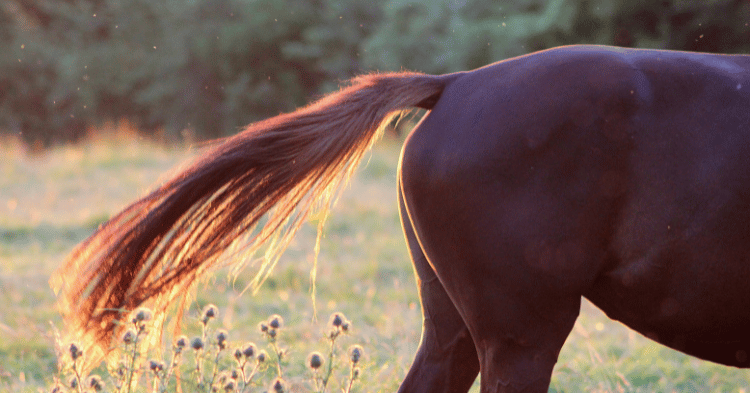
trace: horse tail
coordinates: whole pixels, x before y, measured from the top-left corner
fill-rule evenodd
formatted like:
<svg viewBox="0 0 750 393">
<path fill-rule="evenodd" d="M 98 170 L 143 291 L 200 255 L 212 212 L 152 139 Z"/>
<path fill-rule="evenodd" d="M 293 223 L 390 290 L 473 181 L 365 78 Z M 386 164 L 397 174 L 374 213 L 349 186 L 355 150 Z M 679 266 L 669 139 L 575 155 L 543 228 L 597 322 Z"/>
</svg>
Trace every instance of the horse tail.
<svg viewBox="0 0 750 393">
<path fill-rule="evenodd" d="M 122 326 L 115 323 L 122 315 L 146 303 L 159 312 L 164 311 L 177 297 L 184 295 L 197 279 L 217 265 L 225 252 L 255 252 L 264 244 L 268 247 L 261 272 L 269 270 L 297 230 L 315 207 L 326 210 L 340 185 L 349 178 L 363 155 L 382 133 L 382 129 L 393 116 L 411 107 L 432 108 L 448 82 L 443 77 L 404 72 L 366 75 L 354 78 L 348 86 L 292 113 L 284 114 L 250 125 L 242 132 L 221 142 L 154 191 L 129 206 L 102 225 L 86 240 L 74 249 L 52 279 L 53 286 L 59 294 L 61 311 L 71 334 L 85 346 L 106 353 L 116 333 L 121 333 Z"/>
</svg>

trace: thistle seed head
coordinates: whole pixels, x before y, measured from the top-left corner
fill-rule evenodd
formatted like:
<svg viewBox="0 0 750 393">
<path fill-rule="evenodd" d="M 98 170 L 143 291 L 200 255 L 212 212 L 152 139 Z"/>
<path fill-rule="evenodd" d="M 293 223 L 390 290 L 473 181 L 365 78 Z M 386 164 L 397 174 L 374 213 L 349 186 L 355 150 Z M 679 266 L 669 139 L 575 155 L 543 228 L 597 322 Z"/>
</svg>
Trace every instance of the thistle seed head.
<svg viewBox="0 0 750 393">
<path fill-rule="evenodd" d="M 201 337 L 194 337 L 191 342 L 191 346 L 193 349 L 197 351 L 203 349 L 204 345 L 204 343 Z"/>
<path fill-rule="evenodd" d="M 136 340 L 137 336 L 137 332 L 132 328 L 128 328 L 123 335 L 122 339 L 123 343 L 128 344 L 134 343 Z"/>
<path fill-rule="evenodd" d="M 144 322 L 151 320 L 152 316 L 152 312 L 150 309 L 143 307 L 139 307 L 141 308 L 136 309 L 133 313 L 132 323 L 136 324 Z"/>
<path fill-rule="evenodd" d="M 257 352 L 257 348 L 255 344 L 251 342 L 247 342 L 249 343 L 246 343 L 242 350 L 242 354 L 247 358 L 252 358 L 255 354 Z"/>
<path fill-rule="evenodd" d="M 101 379 L 98 375 L 94 375 L 89 378 L 89 387 L 91 387 L 94 391 L 98 392 L 102 390 L 103 388 L 103 383 Z"/>
<path fill-rule="evenodd" d="M 349 353 L 350 359 L 353 364 L 357 364 L 360 360 L 364 352 L 363 348 L 359 345 L 353 345 L 349 347 Z"/>
<path fill-rule="evenodd" d="M 188 345 L 188 340 L 187 336 L 184 335 L 178 336 L 175 341 L 175 346 L 179 351 Z"/>
<path fill-rule="evenodd" d="M 209 320 L 217 317 L 218 315 L 218 309 L 215 305 L 211 304 L 205 306 L 203 310 L 201 319 L 201 323 L 205 325 Z"/>
<path fill-rule="evenodd" d="M 272 382 L 271 387 L 271 391 L 272 391 L 276 393 L 282 393 L 286 392 L 286 384 L 284 380 L 280 377 L 278 377 Z"/>
<path fill-rule="evenodd" d="M 261 363 L 265 362 L 268 356 L 267 352 L 264 350 L 260 350 L 262 351 L 259 351 L 256 357 L 256 359 L 258 363 Z"/>
<path fill-rule="evenodd" d="M 151 359 L 153 360 L 149 360 L 149 369 L 155 373 L 157 373 L 163 370 L 164 368 L 164 363 L 160 361 Z"/>
<path fill-rule="evenodd" d="M 211 304 L 205 306 L 203 311 L 203 315 L 208 318 L 214 318 L 218 316 L 218 309 L 215 305 Z"/>
<path fill-rule="evenodd" d="M 312 369 L 312 370 L 316 370 L 320 368 L 323 364 L 324 363 L 324 359 L 321 353 L 317 352 L 313 352 L 308 355 L 307 362 L 308 367 Z"/>
<path fill-rule="evenodd" d="M 336 312 L 332 314 L 330 318 L 329 325 L 335 328 L 340 328 L 346 319 L 343 314 L 339 312 Z"/>
<path fill-rule="evenodd" d="M 72 360 L 75 361 L 82 356 L 83 356 L 83 352 L 79 347 L 77 343 L 71 343 L 69 346 L 69 350 Z"/>
<path fill-rule="evenodd" d="M 226 341 L 228 337 L 228 333 L 225 329 L 221 329 L 217 331 L 216 335 L 217 343 L 218 345 L 220 350 L 221 350 L 225 349 L 227 344 Z"/>
<path fill-rule="evenodd" d="M 274 314 L 269 318 L 268 323 L 269 327 L 270 327 L 274 329 L 278 329 L 282 327 L 283 325 L 283 319 L 280 315 L 276 314 Z"/>
</svg>

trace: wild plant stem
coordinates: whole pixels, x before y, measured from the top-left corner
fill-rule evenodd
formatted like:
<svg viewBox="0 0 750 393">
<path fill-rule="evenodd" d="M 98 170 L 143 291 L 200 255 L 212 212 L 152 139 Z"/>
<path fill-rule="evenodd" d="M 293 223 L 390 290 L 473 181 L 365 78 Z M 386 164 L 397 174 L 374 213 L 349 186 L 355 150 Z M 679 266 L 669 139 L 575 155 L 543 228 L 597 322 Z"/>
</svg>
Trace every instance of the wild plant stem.
<svg viewBox="0 0 750 393">
<path fill-rule="evenodd" d="M 256 362 L 254 367 L 248 378 L 249 379 L 245 379 L 244 365 L 243 364 L 242 370 L 244 386 L 241 392 L 244 393 L 248 386 L 250 386 L 250 382 L 251 382 L 259 366 L 259 362 Z"/>
<path fill-rule="evenodd" d="M 77 382 L 77 389 L 79 393 L 83 393 L 82 386 L 83 381 L 81 379 L 80 374 L 77 367 L 76 368 L 77 360 L 77 359 L 73 361 L 73 369 Z"/>
<path fill-rule="evenodd" d="M 155 373 L 153 377 L 154 378 L 152 387 L 152 391 L 153 393 L 157 393 L 158 391 L 158 385 L 159 379 L 157 375 Z"/>
<path fill-rule="evenodd" d="M 131 360 L 128 372 L 128 377 L 126 382 L 127 386 L 127 392 L 130 393 L 132 386 L 132 381 L 134 374 L 135 369 L 136 359 L 138 355 L 138 348 L 139 338 L 141 334 L 141 329 L 139 329 L 138 324 L 134 323 L 137 332 L 134 339 L 133 346 L 133 350 L 131 356 Z"/>
<path fill-rule="evenodd" d="M 246 386 L 247 386 L 245 369 L 247 362 L 247 358 L 245 358 L 241 364 L 239 368 L 243 385 L 241 392 L 244 392 Z"/>
<path fill-rule="evenodd" d="M 320 375 L 319 375 L 317 370 L 315 370 L 311 373 L 313 373 L 313 381 L 315 388 L 315 392 L 318 393 L 322 393 L 321 388 L 321 380 Z"/>
<path fill-rule="evenodd" d="M 281 366 L 281 362 L 282 352 L 279 350 L 275 340 L 271 340 L 270 344 L 276 356 L 276 361 L 277 375 L 280 379 L 282 377 Z"/>
<path fill-rule="evenodd" d="M 354 373 L 355 371 L 355 367 L 354 363 L 351 363 L 350 369 L 349 382 L 347 387 L 345 391 L 345 393 L 350 393 L 351 391 L 352 386 L 355 379 Z"/>
<path fill-rule="evenodd" d="M 211 380 L 208 386 L 209 392 L 213 384 L 218 373 L 218 368 L 219 358 L 221 353 L 221 349 L 217 349 L 216 358 L 215 356 L 213 371 L 212 375 Z"/>
<path fill-rule="evenodd" d="M 328 366 L 327 372 L 325 377 L 322 381 L 322 388 L 321 393 L 325 392 L 328 382 L 332 374 L 333 370 L 333 364 L 335 356 L 335 341 L 338 335 L 337 334 L 330 337 L 331 345 L 329 353 Z"/>
<path fill-rule="evenodd" d="M 165 378 L 163 379 L 162 384 L 161 393 L 166 392 L 167 385 L 178 362 L 181 355 L 181 349 L 179 353 L 175 348 L 172 353 L 172 357 L 170 365 L 165 374 Z"/>
<path fill-rule="evenodd" d="M 201 359 L 200 354 L 200 350 L 196 350 L 195 353 L 195 357 L 196 367 L 195 371 L 197 375 L 197 384 L 200 386 L 202 383 Z"/>
</svg>

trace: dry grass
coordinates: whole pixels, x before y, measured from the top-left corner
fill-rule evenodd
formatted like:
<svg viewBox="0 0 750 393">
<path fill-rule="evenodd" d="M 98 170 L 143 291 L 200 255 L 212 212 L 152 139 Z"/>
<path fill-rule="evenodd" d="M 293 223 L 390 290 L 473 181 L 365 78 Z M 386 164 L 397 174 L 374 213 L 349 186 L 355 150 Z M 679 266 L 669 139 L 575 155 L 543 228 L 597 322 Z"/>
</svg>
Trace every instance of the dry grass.
<svg viewBox="0 0 750 393">
<path fill-rule="evenodd" d="M 194 150 L 182 145 L 170 147 L 140 139 L 125 128 L 111 137 L 92 137 L 86 144 L 59 147 L 33 155 L 14 140 L 0 140 L 0 280 L 0 392 L 44 392 L 56 370 L 53 331 L 63 325 L 54 308 L 55 297 L 46 281 L 69 250 L 109 216 L 146 191 L 167 172 L 193 154 Z M 318 314 L 324 320 L 331 311 L 343 311 L 355 325 L 351 343 L 360 343 L 366 348 L 368 366 L 362 378 L 364 391 L 394 391 L 407 370 L 419 340 L 421 317 L 412 271 L 400 227 L 395 199 L 396 166 L 402 141 L 387 137 L 377 145 L 330 215 L 321 250 L 317 287 Z M 580 319 L 563 350 L 553 381 L 552 391 L 629 392 L 659 391 L 664 392 L 737 392 L 750 386 L 750 376 L 745 372 L 692 359 L 651 342 L 609 320 L 591 305 L 585 302 Z M 309 277 L 316 226 L 308 224 L 297 236 L 274 273 L 255 297 L 242 291 L 253 275 L 252 267 L 236 275 L 222 270 L 199 289 L 189 314 L 196 316 L 203 305 L 215 302 L 223 312 L 218 324 L 231 331 L 230 341 L 258 340 L 257 322 L 271 314 L 281 314 L 290 328 L 286 333 L 293 352 L 302 358 L 311 350 L 321 350 L 320 323 L 314 322 Z"/>
</svg>

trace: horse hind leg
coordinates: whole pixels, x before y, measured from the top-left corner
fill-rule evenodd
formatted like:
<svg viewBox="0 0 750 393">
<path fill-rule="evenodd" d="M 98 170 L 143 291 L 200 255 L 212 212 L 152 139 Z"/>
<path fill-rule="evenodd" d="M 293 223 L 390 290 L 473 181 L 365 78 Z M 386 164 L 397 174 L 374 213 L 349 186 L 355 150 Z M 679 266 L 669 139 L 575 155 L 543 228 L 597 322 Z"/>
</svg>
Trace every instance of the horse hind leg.
<svg viewBox="0 0 750 393">
<path fill-rule="evenodd" d="M 410 369 L 399 390 L 403 393 L 429 392 L 433 393 L 450 392 L 463 393 L 469 390 L 476 378 L 479 371 L 479 363 L 474 343 L 466 326 L 426 258 L 421 249 L 406 210 L 401 191 L 399 186 L 399 200 L 402 223 L 415 270 L 423 315 L 423 327 L 421 340 L 417 353 Z"/>
<path fill-rule="evenodd" d="M 432 193 L 437 203 L 408 207 L 415 228 L 438 228 L 419 233 L 421 249 L 429 257 L 431 273 L 441 279 L 440 294 L 451 299 L 451 315 L 462 315 L 461 331 L 469 330 L 480 365 L 482 393 L 540 393 L 548 391 L 553 369 L 560 351 L 578 316 L 581 296 L 579 270 L 585 270 L 588 264 L 581 264 L 581 268 L 569 267 L 564 257 L 567 244 L 554 243 L 555 236 L 547 236 L 551 249 L 560 251 L 560 260 L 548 261 L 542 254 L 538 259 L 534 254 L 543 242 L 530 241 L 523 243 L 524 238 L 517 237 L 519 244 L 503 241 L 509 237 L 499 219 L 486 204 L 459 194 L 460 209 L 455 209 L 446 201 L 453 197 L 445 193 Z M 480 199 L 488 196 L 477 191 L 474 196 Z M 434 293 L 421 298 L 434 301 Z M 436 206 L 447 206 L 437 213 Z M 425 307 L 427 315 L 431 316 L 429 307 Z"/>
<path fill-rule="evenodd" d="M 453 324 L 453 337 L 460 337 L 457 331 L 464 332 L 468 329 L 474 343 L 470 363 L 467 355 L 460 359 L 458 348 L 451 348 L 454 358 L 472 366 L 472 372 L 476 372 L 477 363 L 481 372 L 481 393 L 540 393 L 548 391 L 554 366 L 560 351 L 577 318 L 580 307 L 580 295 L 559 291 L 547 281 L 556 277 L 539 276 L 530 272 L 512 272 L 513 268 L 524 264 L 520 261 L 510 258 L 507 263 L 497 262 L 504 267 L 494 271 L 482 266 L 482 260 L 470 255 L 470 249 L 461 249 L 457 255 L 437 254 L 432 261 L 438 274 L 449 278 L 438 292 L 447 299 L 446 293 L 451 293 L 450 315 L 461 314 L 464 318 L 460 330 Z M 430 311 L 439 299 L 433 291 L 426 295 L 422 292 L 422 299 L 433 303 L 425 307 L 425 314 L 431 317 Z M 452 263 L 459 255 L 467 274 L 460 269 L 445 269 L 446 265 Z M 443 364 L 445 368 L 454 367 L 460 369 L 459 362 L 454 361 L 453 365 Z M 438 329 L 445 327 L 434 321 Z M 468 339 L 462 345 L 470 345 Z M 426 322 L 425 332 L 430 328 Z M 472 268 L 480 266 L 481 270 Z M 450 247 L 460 247 L 455 244 Z"/>
</svg>

